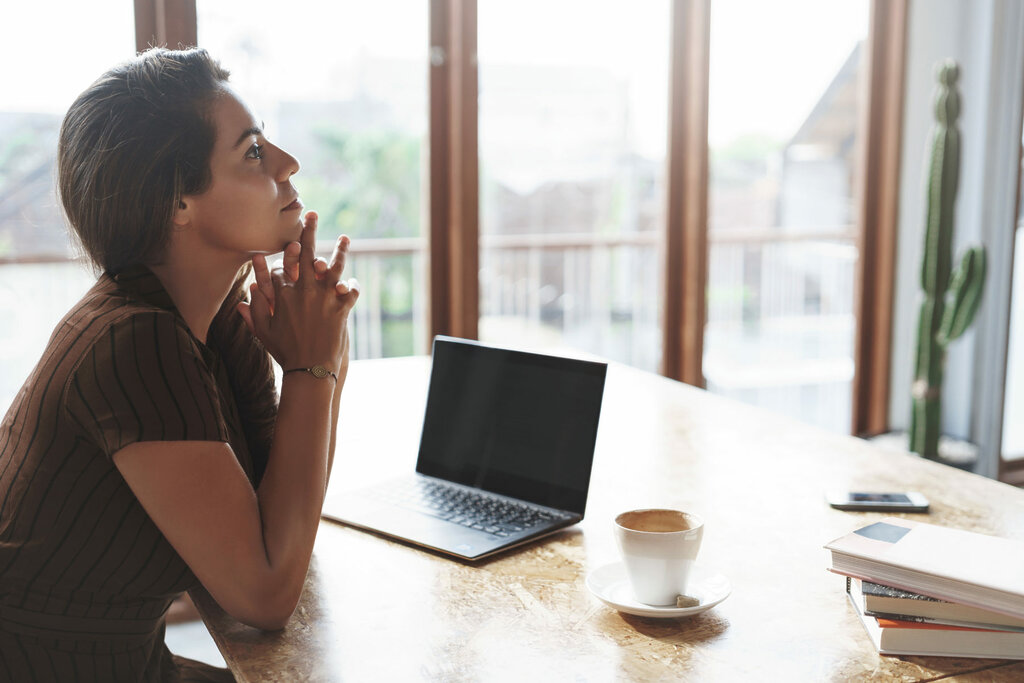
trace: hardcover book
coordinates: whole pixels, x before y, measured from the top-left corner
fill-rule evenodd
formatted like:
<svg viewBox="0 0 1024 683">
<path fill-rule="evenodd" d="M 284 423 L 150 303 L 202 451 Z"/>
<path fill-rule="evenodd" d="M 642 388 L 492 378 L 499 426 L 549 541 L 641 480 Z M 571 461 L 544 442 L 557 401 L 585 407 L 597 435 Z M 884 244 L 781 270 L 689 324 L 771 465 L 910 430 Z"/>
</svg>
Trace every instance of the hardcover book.
<svg viewBox="0 0 1024 683">
<path fill-rule="evenodd" d="M 880 584 L 847 577 L 847 590 L 863 612 L 869 616 L 899 620 L 973 627 L 1000 630 L 1015 630 L 1024 631 L 1024 620 L 994 612 L 938 599 Z"/>
<path fill-rule="evenodd" d="M 831 571 L 851 577 L 882 584 L 931 597 L 999 613 L 1024 620 L 1024 542 L 897 518 L 889 517 L 839 538 L 824 546 L 831 551 Z"/>
<path fill-rule="evenodd" d="M 1010 631 L 998 631 L 876 618 L 863 613 L 854 597 L 848 593 L 850 601 L 873 643 L 880 654 L 895 655 L 945 656 L 1004 659 L 1024 659 L 1024 632 Z"/>
</svg>

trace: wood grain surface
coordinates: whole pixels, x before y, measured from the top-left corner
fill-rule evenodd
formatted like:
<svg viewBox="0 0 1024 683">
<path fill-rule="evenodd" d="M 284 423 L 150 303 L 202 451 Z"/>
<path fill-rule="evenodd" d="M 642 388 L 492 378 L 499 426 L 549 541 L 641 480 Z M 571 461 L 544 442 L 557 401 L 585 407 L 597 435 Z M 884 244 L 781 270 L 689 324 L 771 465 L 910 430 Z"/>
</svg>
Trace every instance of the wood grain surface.
<svg viewBox="0 0 1024 683">
<path fill-rule="evenodd" d="M 804 425 L 652 374 L 613 364 L 609 369 L 586 517 L 580 525 L 477 565 L 465 564 L 328 521 L 322 522 L 303 597 L 286 629 L 267 633 L 241 625 L 223 613 L 207 595 L 195 596 L 208 627 L 239 681 L 414 681 L 909 680 L 1024 681 L 1024 662 L 952 658 L 879 656 L 844 595 L 845 579 L 830 573 L 824 543 L 889 514 L 834 511 L 823 501 L 826 490 L 918 490 L 931 499 L 932 512 L 917 519 L 1024 540 L 1024 492 L 1007 485 Z M 595 599 L 583 584 L 588 571 L 618 559 L 611 528 L 616 513 L 639 507 L 671 507 L 699 513 L 707 524 L 698 563 L 725 573 L 732 583 L 732 596 L 710 611 L 688 619 L 660 620 L 623 615 Z M 425 357 L 353 362 L 345 392 L 331 496 L 414 467 L 429 370 Z"/>
</svg>

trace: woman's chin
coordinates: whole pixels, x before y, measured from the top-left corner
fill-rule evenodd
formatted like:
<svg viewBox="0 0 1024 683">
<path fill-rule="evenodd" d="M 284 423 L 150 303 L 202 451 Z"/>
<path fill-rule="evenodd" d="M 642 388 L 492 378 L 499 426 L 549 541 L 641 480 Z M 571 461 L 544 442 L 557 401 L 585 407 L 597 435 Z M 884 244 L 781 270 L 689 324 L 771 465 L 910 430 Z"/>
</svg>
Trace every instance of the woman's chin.
<svg viewBox="0 0 1024 683">
<path fill-rule="evenodd" d="M 295 241 L 300 241 L 302 231 L 304 226 L 301 218 L 299 218 L 290 229 L 291 237 L 288 242 Z"/>
</svg>

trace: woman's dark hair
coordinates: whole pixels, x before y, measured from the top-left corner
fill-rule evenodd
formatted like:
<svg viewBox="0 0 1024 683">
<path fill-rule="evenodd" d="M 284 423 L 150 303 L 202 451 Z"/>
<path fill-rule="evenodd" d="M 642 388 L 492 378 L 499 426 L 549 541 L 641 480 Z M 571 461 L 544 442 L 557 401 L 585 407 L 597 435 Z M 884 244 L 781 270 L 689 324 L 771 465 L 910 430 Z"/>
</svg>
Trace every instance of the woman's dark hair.
<svg viewBox="0 0 1024 683">
<path fill-rule="evenodd" d="M 82 248 L 98 269 L 115 274 L 131 266 L 160 263 L 170 240 L 173 213 L 184 195 L 202 194 L 211 183 L 210 162 L 216 131 L 209 113 L 230 74 L 203 49 L 173 50 L 153 48 L 109 70 L 77 98 L 64 117 L 58 144 L 58 187 L 64 210 Z M 245 282 L 250 270 L 244 266 L 211 325 L 207 343 L 218 350 L 226 366 L 259 480 L 265 467 L 276 414 L 276 395 L 269 356 L 248 330 L 234 307 L 246 298 Z"/>
<path fill-rule="evenodd" d="M 99 267 L 114 274 L 131 265 L 156 263 L 164 254 L 172 227 L 172 216 L 183 195 L 202 193 L 211 182 L 209 164 L 216 130 L 208 114 L 229 75 L 204 49 L 173 51 L 159 48 L 150 50 L 106 72 L 74 101 L 63 120 L 58 147 L 58 186 L 64 210 L 86 254 Z"/>
</svg>

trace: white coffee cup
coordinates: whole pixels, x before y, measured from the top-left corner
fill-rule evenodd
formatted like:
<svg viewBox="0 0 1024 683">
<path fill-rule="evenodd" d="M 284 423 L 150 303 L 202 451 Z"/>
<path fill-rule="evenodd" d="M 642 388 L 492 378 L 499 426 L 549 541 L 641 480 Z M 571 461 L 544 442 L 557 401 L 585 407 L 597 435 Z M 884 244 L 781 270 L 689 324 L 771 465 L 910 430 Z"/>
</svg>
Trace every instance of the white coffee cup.
<svg viewBox="0 0 1024 683">
<path fill-rule="evenodd" d="M 622 513 L 615 518 L 615 535 L 621 551 L 627 574 L 635 596 L 639 602 L 653 606 L 676 605 L 677 596 L 687 595 L 689 577 L 701 544 L 704 524 L 699 516 L 677 510 L 663 509 L 641 509 Z"/>
</svg>

